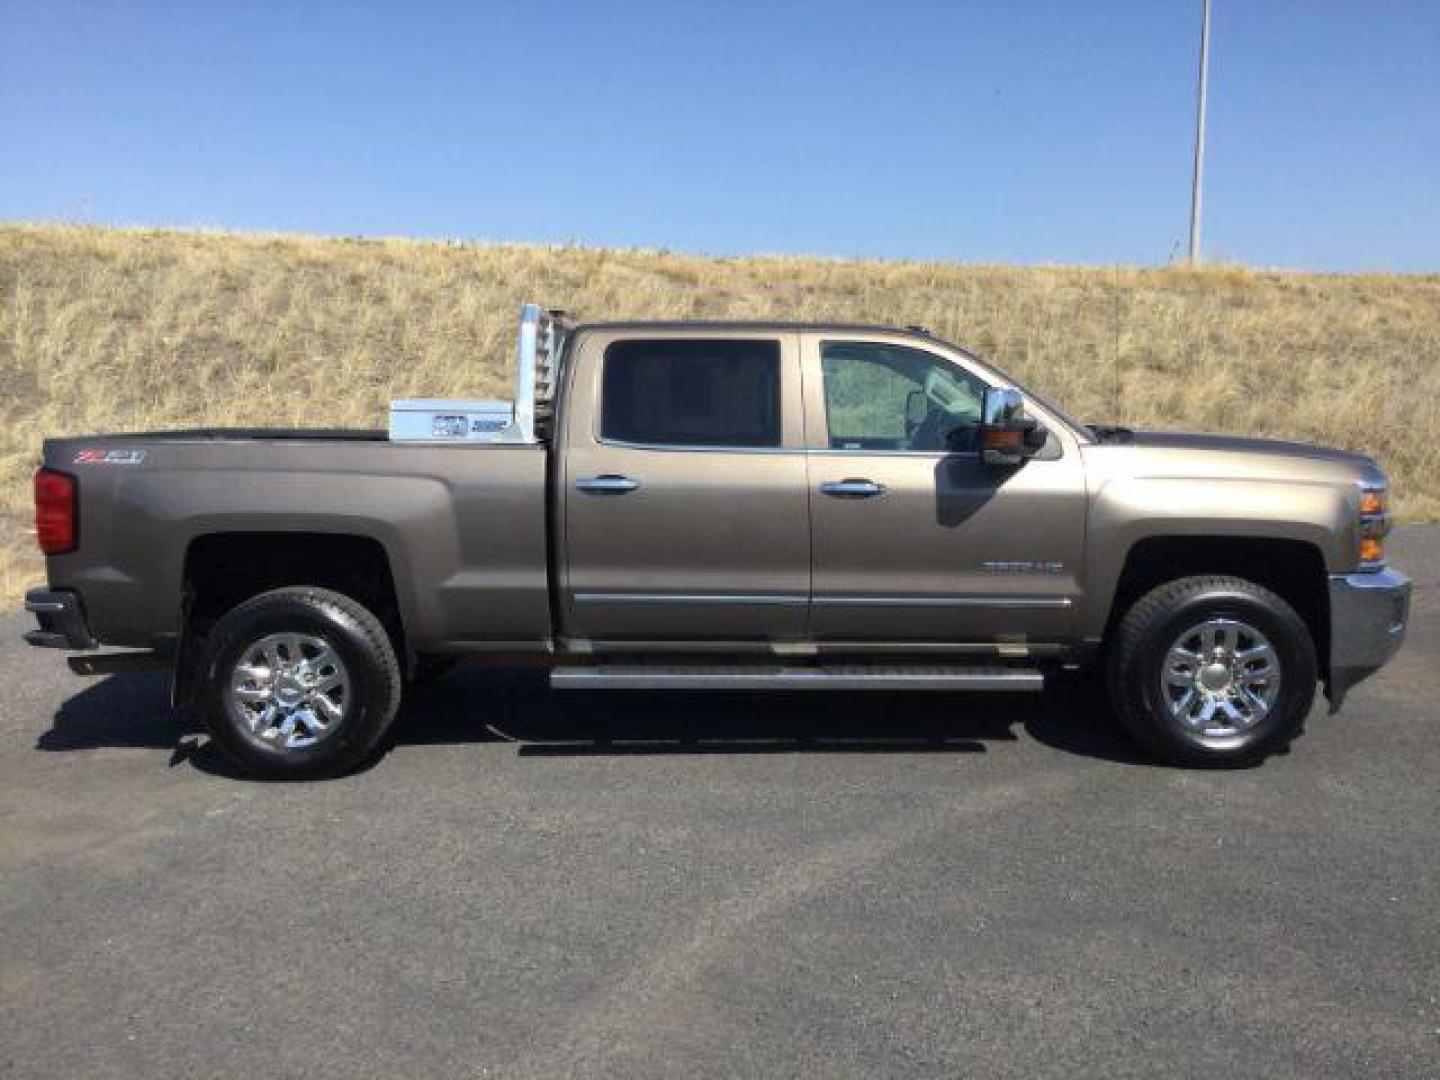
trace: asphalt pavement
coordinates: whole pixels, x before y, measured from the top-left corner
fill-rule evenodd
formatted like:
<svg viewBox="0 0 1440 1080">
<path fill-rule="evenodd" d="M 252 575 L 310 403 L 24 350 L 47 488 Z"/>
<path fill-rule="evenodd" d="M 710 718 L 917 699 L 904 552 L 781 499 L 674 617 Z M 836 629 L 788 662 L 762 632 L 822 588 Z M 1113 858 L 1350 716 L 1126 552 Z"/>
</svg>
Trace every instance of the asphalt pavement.
<svg viewBox="0 0 1440 1080">
<path fill-rule="evenodd" d="M 58 654 L 22 645 L 23 617 L 0 616 L 0 1071 L 18 1077 L 826 1077 L 1440 1077 L 1440 528 L 1406 528 L 1393 540 L 1394 561 L 1417 580 L 1416 612 L 1405 651 L 1332 717 L 1319 703 L 1294 751 L 1245 772 L 1186 771 L 1150 765 L 1113 731 L 1082 679 L 1033 695 L 555 695 L 535 680 L 461 671 L 406 708 L 393 749 L 363 774 L 318 784 L 258 784 L 234 776 L 187 717 L 167 710 L 161 676 L 73 677 Z"/>
</svg>

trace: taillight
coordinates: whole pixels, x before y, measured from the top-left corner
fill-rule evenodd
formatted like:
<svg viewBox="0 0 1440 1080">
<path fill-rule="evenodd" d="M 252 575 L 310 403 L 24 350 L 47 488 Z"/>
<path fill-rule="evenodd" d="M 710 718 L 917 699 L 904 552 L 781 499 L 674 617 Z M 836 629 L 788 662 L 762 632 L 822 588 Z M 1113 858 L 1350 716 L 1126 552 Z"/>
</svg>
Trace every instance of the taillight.
<svg viewBox="0 0 1440 1080">
<path fill-rule="evenodd" d="M 76 480 L 70 475 L 42 467 L 34 476 L 35 519 L 38 544 L 45 555 L 58 555 L 74 550 L 78 542 L 76 494 Z"/>
</svg>

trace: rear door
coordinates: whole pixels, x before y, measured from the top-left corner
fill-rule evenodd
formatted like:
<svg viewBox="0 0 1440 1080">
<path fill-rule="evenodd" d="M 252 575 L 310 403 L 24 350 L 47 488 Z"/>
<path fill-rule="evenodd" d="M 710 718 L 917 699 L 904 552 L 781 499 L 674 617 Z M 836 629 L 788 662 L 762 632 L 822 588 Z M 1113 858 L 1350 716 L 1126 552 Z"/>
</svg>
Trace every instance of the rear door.
<svg viewBox="0 0 1440 1080">
<path fill-rule="evenodd" d="M 563 622 L 568 636 L 602 642 L 790 641 L 805 635 L 810 583 L 810 540 L 797 334 L 742 331 L 724 334 L 653 330 L 596 330 L 585 332 L 573 357 L 562 428 L 561 517 Z"/>
<path fill-rule="evenodd" d="M 952 357 L 908 339 L 806 333 L 803 344 L 809 442 L 809 478 L 813 539 L 813 636 L 820 641 L 903 641 L 975 645 L 984 649 L 1062 640 L 1073 628 L 1084 548 L 1086 502 L 1083 469 L 1073 437 L 1054 421 L 1050 444 L 1041 456 L 1013 469 L 983 465 L 974 443 L 986 377 Z"/>
</svg>

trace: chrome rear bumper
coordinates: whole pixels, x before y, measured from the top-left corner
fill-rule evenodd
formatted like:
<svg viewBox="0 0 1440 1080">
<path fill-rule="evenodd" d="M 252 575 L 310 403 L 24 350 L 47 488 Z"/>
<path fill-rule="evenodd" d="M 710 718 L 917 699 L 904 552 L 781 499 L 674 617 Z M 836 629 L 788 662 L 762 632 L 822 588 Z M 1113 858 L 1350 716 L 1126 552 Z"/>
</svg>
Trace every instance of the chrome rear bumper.
<svg viewBox="0 0 1440 1080">
<path fill-rule="evenodd" d="M 1403 642 L 1408 622 L 1412 587 L 1410 579 L 1396 571 L 1387 569 L 1375 572 L 1331 575 L 1329 581 L 1330 631 L 1329 677 L 1325 688 L 1333 710 L 1339 709 L 1348 690 L 1386 664 L 1396 653 Z"/>
</svg>

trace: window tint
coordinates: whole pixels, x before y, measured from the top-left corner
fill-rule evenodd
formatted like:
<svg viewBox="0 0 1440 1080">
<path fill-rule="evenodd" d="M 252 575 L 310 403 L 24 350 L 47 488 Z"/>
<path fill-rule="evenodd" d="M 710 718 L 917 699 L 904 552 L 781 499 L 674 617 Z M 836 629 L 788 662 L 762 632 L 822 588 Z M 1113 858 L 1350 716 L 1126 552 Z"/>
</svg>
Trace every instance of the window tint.
<svg viewBox="0 0 1440 1080">
<path fill-rule="evenodd" d="M 836 449 L 862 449 L 938 452 L 974 449 L 985 383 L 941 357 L 924 350 L 886 344 L 855 342 L 824 342 L 821 347 L 829 447 Z"/>
<path fill-rule="evenodd" d="M 780 342 L 759 340 L 634 340 L 609 345 L 604 358 L 601 433 L 605 439 L 649 445 L 770 447 L 780 446 Z"/>
</svg>

